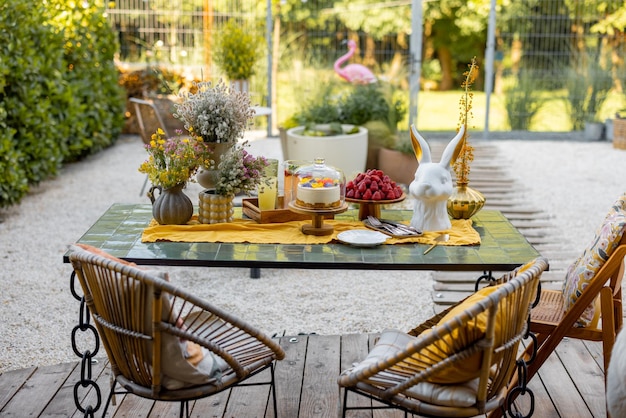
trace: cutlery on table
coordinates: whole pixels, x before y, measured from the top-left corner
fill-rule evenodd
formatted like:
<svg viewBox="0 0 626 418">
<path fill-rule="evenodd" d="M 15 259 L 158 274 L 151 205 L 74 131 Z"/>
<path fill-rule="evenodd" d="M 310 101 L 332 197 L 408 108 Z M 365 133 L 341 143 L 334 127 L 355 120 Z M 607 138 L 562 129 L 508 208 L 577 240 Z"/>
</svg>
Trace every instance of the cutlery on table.
<svg viewBox="0 0 626 418">
<path fill-rule="evenodd" d="M 394 223 L 381 220 L 373 216 L 368 216 L 367 219 L 368 223 L 375 228 L 382 229 L 388 232 L 393 235 L 399 235 L 403 236 L 412 235 L 419 235 L 419 232 L 413 228 L 399 223 Z"/>
<path fill-rule="evenodd" d="M 423 254 L 425 255 L 429 253 L 432 250 L 441 242 L 445 242 L 449 239 L 449 235 L 447 234 L 441 234 L 434 239 L 435 242 L 429 247 L 425 250 Z"/>
</svg>

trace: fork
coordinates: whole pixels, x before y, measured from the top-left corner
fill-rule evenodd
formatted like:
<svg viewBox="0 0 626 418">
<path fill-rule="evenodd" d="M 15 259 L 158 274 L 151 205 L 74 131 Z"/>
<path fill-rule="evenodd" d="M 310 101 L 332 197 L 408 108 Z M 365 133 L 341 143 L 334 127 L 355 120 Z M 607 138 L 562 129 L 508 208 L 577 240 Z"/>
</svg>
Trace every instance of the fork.
<svg viewBox="0 0 626 418">
<path fill-rule="evenodd" d="M 383 229 L 394 235 L 407 235 L 407 231 L 405 231 L 390 224 L 383 223 L 377 218 L 373 216 L 368 216 L 367 219 L 370 224 L 371 225 L 376 228 Z"/>
</svg>

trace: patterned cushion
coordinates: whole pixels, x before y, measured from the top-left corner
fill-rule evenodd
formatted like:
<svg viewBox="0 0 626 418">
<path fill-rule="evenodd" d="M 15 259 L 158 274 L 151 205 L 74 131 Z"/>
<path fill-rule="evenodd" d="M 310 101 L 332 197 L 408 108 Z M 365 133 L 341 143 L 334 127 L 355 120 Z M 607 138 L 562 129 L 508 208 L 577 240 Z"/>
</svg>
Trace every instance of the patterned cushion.
<svg viewBox="0 0 626 418">
<path fill-rule="evenodd" d="M 577 300 L 618 245 L 626 229 L 626 195 L 624 195 L 614 203 L 601 226 L 596 232 L 594 239 L 580 257 L 568 268 L 562 290 L 564 303 L 563 310 L 567 311 Z M 583 327 L 589 326 L 594 317 L 595 310 L 594 304 L 590 304 L 578 320 L 576 326 Z"/>
</svg>

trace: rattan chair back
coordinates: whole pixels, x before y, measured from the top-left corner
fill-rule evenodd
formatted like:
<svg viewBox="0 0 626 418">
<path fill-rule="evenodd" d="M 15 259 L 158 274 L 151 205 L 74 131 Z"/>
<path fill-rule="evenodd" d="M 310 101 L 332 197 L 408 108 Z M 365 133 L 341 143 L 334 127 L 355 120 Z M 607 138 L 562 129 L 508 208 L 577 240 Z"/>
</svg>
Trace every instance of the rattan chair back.
<svg viewBox="0 0 626 418">
<path fill-rule="evenodd" d="M 262 383 L 271 385 L 274 396 L 273 362 L 284 358 L 285 353 L 278 343 L 250 324 L 165 280 L 167 274 L 142 269 L 114 259 L 78 248 L 72 248 L 68 255 L 82 288 L 86 302 L 107 354 L 115 380 L 129 392 L 149 399 L 172 401 L 186 401 L 208 396 L 240 383 L 262 370 L 271 368 L 271 381 Z M 169 391 L 163 386 L 162 367 L 167 358 L 163 358 L 162 343 L 164 339 L 173 337 L 196 343 L 224 361 L 228 367 L 221 374 L 220 378 L 204 384 Z"/>
<path fill-rule="evenodd" d="M 152 101 L 136 98 L 130 98 L 130 102 L 133 103 L 135 109 L 136 117 L 140 135 L 144 144 L 149 144 L 152 136 L 159 128 L 163 130 L 165 137 L 169 138 L 172 133 L 169 132 L 156 106 Z"/>
<path fill-rule="evenodd" d="M 472 304 L 460 313 L 442 323 L 442 318 L 449 312 L 442 312 L 408 333 L 416 337 L 400 350 L 365 367 L 356 366 L 342 373 L 337 383 L 346 389 L 343 405 L 343 413 L 351 409 L 364 409 L 347 405 L 347 392 L 355 392 L 408 412 L 428 416 L 472 417 L 496 409 L 504 404 L 511 378 L 516 369 L 516 361 L 520 342 L 527 332 L 530 306 L 537 296 L 540 275 L 548 266 L 546 259 L 538 258 L 522 271 L 519 268 L 499 279 L 499 287 L 483 299 Z M 479 375 L 476 383 L 475 402 L 468 406 L 451 406 L 416 398 L 410 393 L 420 385 L 430 385 L 429 378 L 446 371 L 455 372 L 459 365 L 479 353 L 481 358 Z M 484 336 L 469 343 L 462 341 L 455 332 L 486 316 L 486 329 Z M 452 352 L 444 356 L 431 349 L 438 340 L 454 345 Z M 427 367 L 414 361 L 416 355 L 429 358 L 434 363 Z M 442 385 L 447 391 L 464 385 L 468 382 Z"/>
</svg>

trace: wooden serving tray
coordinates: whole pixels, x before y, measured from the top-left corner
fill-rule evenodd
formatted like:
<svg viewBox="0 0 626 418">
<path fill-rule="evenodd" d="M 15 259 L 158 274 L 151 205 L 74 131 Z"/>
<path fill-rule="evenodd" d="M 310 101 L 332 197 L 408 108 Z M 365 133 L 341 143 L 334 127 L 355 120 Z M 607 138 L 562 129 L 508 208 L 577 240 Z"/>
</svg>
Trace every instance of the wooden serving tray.
<svg viewBox="0 0 626 418">
<path fill-rule="evenodd" d="M 258 198 L 242 198 L 242 211 L 245 215 L 259 223 L 279 223 L 291 221 L 311 220 L 311 214 L 303 213 L 296 213 L 292 211 L 287 207 L 284 207 L 284 196 L 278 196 L 278 205 L 279 209 L 261 211 L 258 206 Z M 334 214 L 325 214 L 323 219 L 334 219 Z"/>
</svg>

